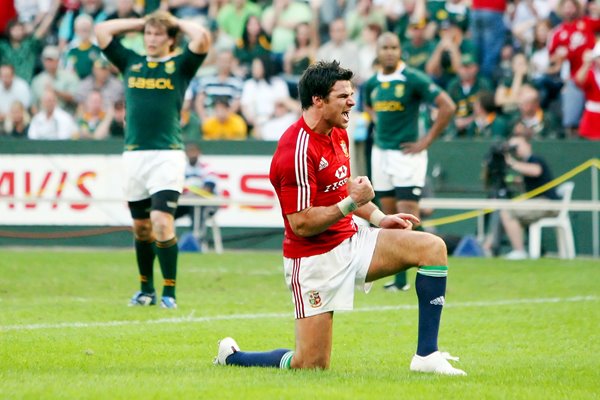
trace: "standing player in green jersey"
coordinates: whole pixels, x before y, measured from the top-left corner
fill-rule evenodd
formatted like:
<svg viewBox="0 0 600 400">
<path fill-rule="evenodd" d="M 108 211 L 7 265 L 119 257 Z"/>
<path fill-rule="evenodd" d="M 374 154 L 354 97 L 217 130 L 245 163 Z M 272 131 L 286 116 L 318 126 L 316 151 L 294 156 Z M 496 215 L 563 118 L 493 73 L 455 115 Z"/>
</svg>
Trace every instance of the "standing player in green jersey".
<svg viewBox="0 0 600 400">
<path fill-rule="evenodd" d="M 105 55 L 122 72 L 125 85 L 126 117 L 125 150 L 123 154 L 125 191 L 133 221 L 136 254 L 142 289 L 134 295 L 129 304 L 133 306 L 157 304 L 153 278 L 153 258 L 158 257 L 164 281 L 161 304 L 165 308 L 176 308 L 175 291 L 178 249 L 174 225 L 174 217 L 179 196 L 183 188 L 185 164 L 186 160 L 181 136 L 180 113 L 185 92 L 190 81 L 205 58 L 210 46 L 210 36 L 208 31 L 196 23 L 180 20 L 163 11 L 157 11 L 141 19 L 115 19 L 96 25 L 95 30 L 98 43 Z M 130 31 L 143 31 L 146 56 L 142 56 L 122 46 L 116 36 Z M 188 36 L 189 42 L 184 50 L 174 54 L 180 32 Z"/>
<path fill-rule="evenodd" d="M 366 105 L 375 120 L 375 132 L 371 163 L 373 187 L 380 202 L 383 212 L 387 214 L 408 213 L 419 217 L 419 201 L 425 181 L 427 166 L 427 149 L 446 127 L 454 114 L 456 107 L 451 98 L 426 75 L 421 71 L 408 67 L 401 59 L 401 49 L 398 37 L 392 33 L 383 33 L 377 41 L 377 54 L 382 70 L 365 83 L 365 93 Z M 422 103 L 433 103 L 438 110 L 436 119 L 425 136 L 419 137 L 418 125 L 419 109 Z M 406 272 L 399 272 L 394 281 L 384 286 L 388 290 L 407 290 Z"/>
</svg>

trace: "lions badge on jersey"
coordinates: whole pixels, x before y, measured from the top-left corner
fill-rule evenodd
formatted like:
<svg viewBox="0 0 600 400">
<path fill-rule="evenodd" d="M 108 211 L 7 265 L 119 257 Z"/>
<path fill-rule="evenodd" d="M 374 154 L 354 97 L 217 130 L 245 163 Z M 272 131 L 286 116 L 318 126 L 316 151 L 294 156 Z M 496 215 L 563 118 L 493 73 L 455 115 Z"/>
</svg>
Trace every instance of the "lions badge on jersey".
<svg viewBox="0 0 600 400">
<path fill-rule="evenodd" d="M 175 71 L 175 62 L 171 60 L 165 63 L 165 72 L 168 74 L 173 74 Z"/>
<path fill-rule="evenodd" d="M 314 290 L 312 290 L 308 292 L 309 300 L 309 302 L 312 308 L 318 308 L 322 306 L 322 300 L 321 300 L 319 292 Z"/>
<path fill-rule="evenodd" d="M 340 141 L 340 146 L 346 157 L 348 158 L 349 156 L 348 148 L 346 142 L 343 140 Z"/>
</svg>

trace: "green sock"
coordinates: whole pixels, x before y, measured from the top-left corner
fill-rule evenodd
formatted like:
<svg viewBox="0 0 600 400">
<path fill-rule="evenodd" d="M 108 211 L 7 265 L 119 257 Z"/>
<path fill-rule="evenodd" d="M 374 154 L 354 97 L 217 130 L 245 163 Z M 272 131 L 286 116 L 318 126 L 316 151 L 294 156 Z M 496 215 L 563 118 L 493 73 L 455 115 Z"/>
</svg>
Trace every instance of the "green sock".
<svg viewBox="0 0 600 400">
<path fill-rule="evenodd" d="M 407 275 L 406 271 L 403 271 L 396 274 L 394 279 L 394 283 L 396 287 L 400 288 L 404 287 L 407 283 Z"/>
<path fill-rule="evenodd" d="M 178 253 L 177 238 L 173 237 L 172 239 L 165 241 L 155 241 L 155 249 L 157 257 L 158 257 L 164 281 L 163 291 L 162 296 L 167 296 L 175 298 L 175 292 L 177 269 L 177 261 Z"/>
<path fill-rule="evenodd" d="M 150 240 L 144 241 L 136 239 L 135 240 L 136 259 L 140 276 L 141 288 L 140 290 L 145 293 L 154 293 L 153 272 L 153 264 L 155 256 L 154 245 L 155 239 L 151 238 Z"/>
</svg>

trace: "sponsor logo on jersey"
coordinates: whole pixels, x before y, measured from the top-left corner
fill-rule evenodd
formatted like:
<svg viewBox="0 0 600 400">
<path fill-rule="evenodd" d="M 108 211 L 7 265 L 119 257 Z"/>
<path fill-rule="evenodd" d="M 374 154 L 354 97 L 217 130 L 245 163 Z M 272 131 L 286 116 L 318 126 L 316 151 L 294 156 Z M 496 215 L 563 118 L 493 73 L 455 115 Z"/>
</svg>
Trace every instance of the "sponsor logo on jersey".
<svg viewBox="0 0 600 400">
<path fill-rule="evenodd" d="M 165 63 L 165 72 L 168 74 L 173 74 L 175 71 L 175 62 L 171 60 Z"/>
<path fill-rule="evenodd" d="M 322 157 L 319 164 L 319 171 L 320 171 L 326 168 L 329 164 L 325 158 L 323 157 Z"/>
<path fill-rule="evenodd" d="M 342 165 L 336 170 L 335 175 L 338 179 L 341 179 L 347 176 L 348 170 L 346 166 L 344 165 Z"/>
<path fill-rule="evenodd" d="M 340 141 L 340 145 L 342 149 L 342 150 L 347 158 L 349 158 L 349 154 L 347 145 L 345 141 L 343 140 Z"/>
<path fill-rule="evenodd" d="M 174 87 L 170 79 L 166 78 L 153 78 L 133 77 L 129 77 L 128 80 L 128 88 L 147 89 L 170 90 L 174 90 Z"/>
<path fill-rule="evenodd" d="M 322 306 L 322 300 L 321 300 L 319 292 L 314 290 L 312 290 L 308 292 L 309 300 L 309 302 L 312 308 L 318 308 Z"/>
<path fill-rule="evenodd" d="M 143 65 L 142 63 L 138 63 L 131 66 L 130 69 L 133 72 L 140 72 Z"/>
<path fill-rule="evenodd" d="M 379 112 L 384 112 L 403 111 L 405 108 L 402 103 L 401 103 L 397 101 L 378 101 L 374 103 L 373 107 L 374 111 Z"/>
</svg>

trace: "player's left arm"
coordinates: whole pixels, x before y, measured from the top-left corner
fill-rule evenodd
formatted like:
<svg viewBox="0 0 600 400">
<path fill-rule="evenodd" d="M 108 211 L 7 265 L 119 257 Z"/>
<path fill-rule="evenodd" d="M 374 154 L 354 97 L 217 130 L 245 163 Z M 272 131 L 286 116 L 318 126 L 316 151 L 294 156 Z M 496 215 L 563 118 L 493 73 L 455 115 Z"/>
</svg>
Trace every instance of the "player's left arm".
<svg viewBox="0 0 600 400">
<path fill-rule="evenodd" d="M 434 102 L 438 110 L 437 116 L 428 133 L 416 142 L 412 143 L 406 143 L 402 144 L 403 152 L 407 154 L 418 153 L 428 148 L 439 135 L 445 130 L 454 114 L 456 110 L 456 105 L 449 95 L 446 92 L 442 91 L 435 97 Z"/>
<path fill-rule="evenodd" d="M 188 46 L 190 51 L 196 54 L 206 54 L 209 49 L 211 44 L 211 40 L 210 33 L 201 25 L 197 23 L 193 22 L 189 20 L 184 20 L 178 19 L 178 25 L 181 32 L 187 36 L 190 40 Z"/>
<path fill-rule="evenodd" d="M 414 225 L 420 224 L 420 220 L 415 216 L 411 214 L 405 213 L 390 214 L 388 215 L 384 214 L 373 202 L 370 202 L 353 211 L 355 215 L 369 221 L 372 225 L 386 229 L 404 229 L 411 230 Z"/>
</svg>

